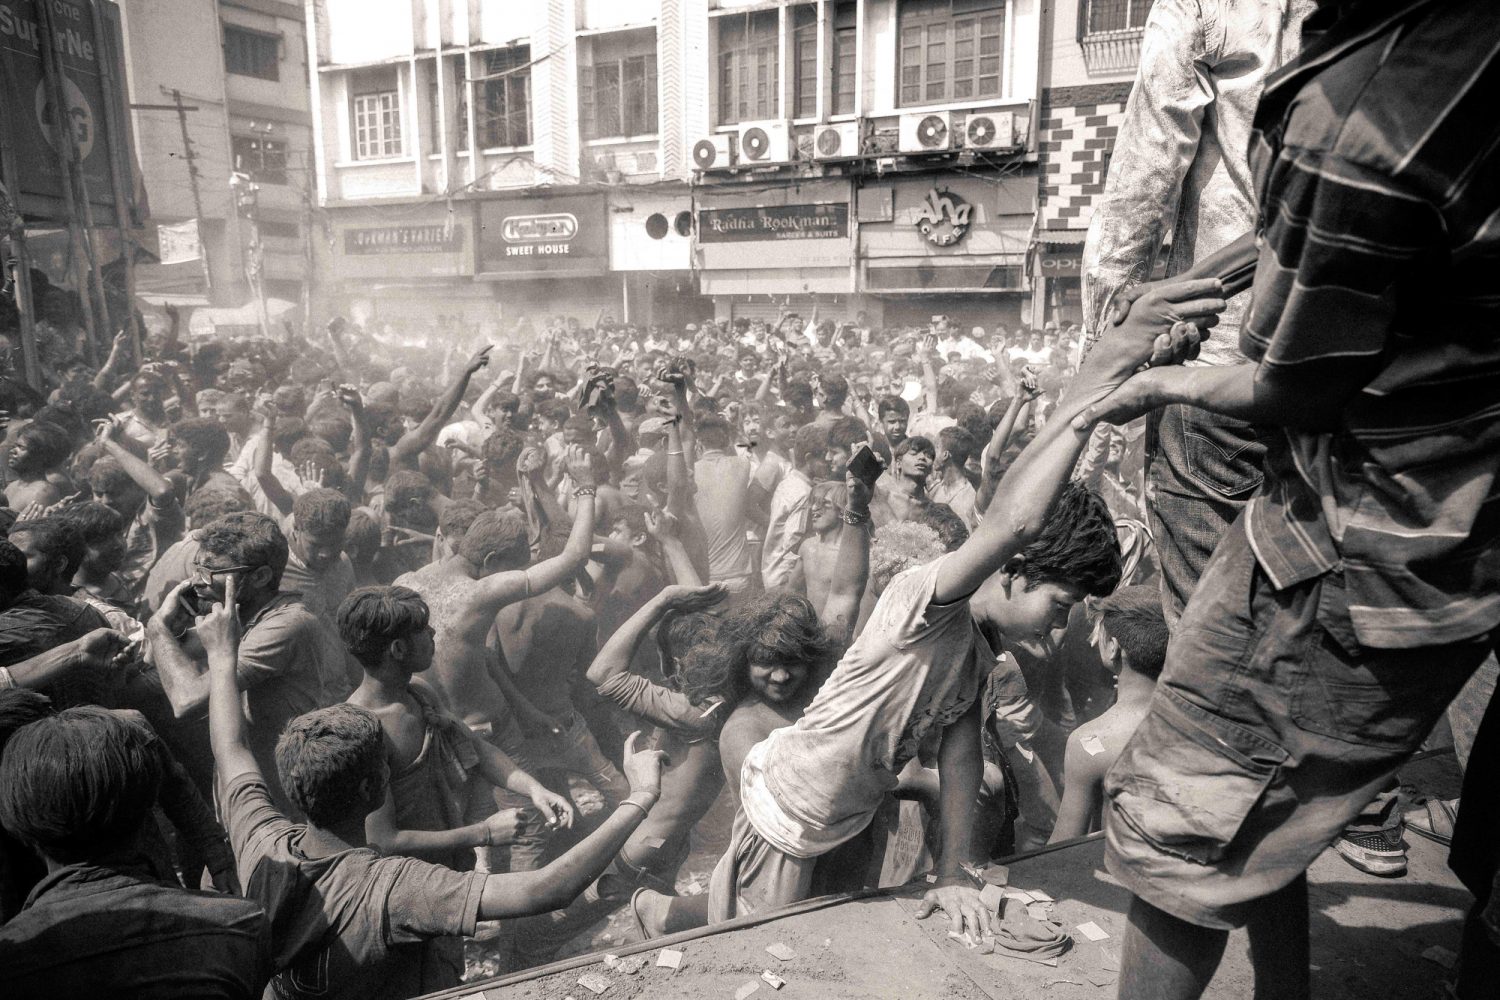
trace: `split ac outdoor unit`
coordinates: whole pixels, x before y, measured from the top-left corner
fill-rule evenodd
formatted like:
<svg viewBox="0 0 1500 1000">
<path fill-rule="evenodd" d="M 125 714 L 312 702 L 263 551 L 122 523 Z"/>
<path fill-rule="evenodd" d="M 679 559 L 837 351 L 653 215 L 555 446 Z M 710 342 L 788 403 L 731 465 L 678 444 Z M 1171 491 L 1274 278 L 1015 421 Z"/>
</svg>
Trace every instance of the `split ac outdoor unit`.
<svg viewBox="0 0 1500 1000">
<path fill-rule="evenodd" d="M 783 163 L 790 161 L 790 136 L 786 121 L 762 121 L 745 123 L 740 126 L 738 146 L 740 163 L 770 164 Z"/>
<path fill-rule="evenodd" d="M 954 147 L 950 113 L 945 111 L 901 115 L 899 122 L 899 151 L 903 153 L 916 153 L 946 151 Z"/>
<path fill-rule="evenodd" d="M 734 165 L 733 148 L 733 137 L 728 134 L 714 134 L 698 140 L 694 145 L 692 151 L 692 158 L 695 168 L 701 171 L 726 169 Z"/>
<path fill-rule="evenodd" d="M 1015 122 L 1014 113 L 1010 111 L 980 111 L 970 112 L 964 125 L 963 144 L 966 148 L 1003 150 L 1015 147 Z"/>
<path fill-rule="evenodd" d="M 860 122 L 856 120 L 816 126 L 814 131 L 813 152 L 813 159 L 826 159 L 856 157 L 861 154 L 861 133 Z"/>
</svg>

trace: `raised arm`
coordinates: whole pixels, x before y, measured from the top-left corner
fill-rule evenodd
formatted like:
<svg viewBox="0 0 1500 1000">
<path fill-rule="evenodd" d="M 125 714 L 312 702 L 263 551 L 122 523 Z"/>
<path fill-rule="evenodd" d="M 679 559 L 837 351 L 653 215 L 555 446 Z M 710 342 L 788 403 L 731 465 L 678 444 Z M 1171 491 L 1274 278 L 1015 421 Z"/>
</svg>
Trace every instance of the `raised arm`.
<svg viewBox="0 0 1500 1000">
<path fill-rule="evenodd" d="M 220 789 L 225 787 L 243 773 L 263 777 L 245 739 L 245 721 L 236 671 L 240 633 L 236 607 L 236 580 L 233 573 L 225 576 L 225 603 L 214 605 L 208 615 L 198 619 L 196 631 L 208 656 L 210 741 Z"/>
<path fill-rule="evenodd" d="M 335 391 L 339 399 L 348 409 L 352 420 L 351 450 L 344 492 L 351 504 L 357 506 L 362 503 L 371 459 L 371 432 L 360 395 L 353 385 L 339 385 Z"/>
<path fill-rule="evenodd" d="M 577 500 L 571 532 L 562 552 L 523 571 L 503 571 L 481 579 L 460 614 L 456 625 L 467 641 L 482 645 L 501 608 L 559 585 L 585 566 L 591 549 L 595 515 L 595 473 L 590 455 L 578 445 L 567 446 L 565 461 L 576 485 L 575 496 Z"/>
<path fill-rule="evenodd" d="M 542 913 L 566 907 L 601 873 L 644 819 L 660 796 L 660 771 L 667 758 L 661 751 L 636 749 L 641 734 L 637 731 L 627 741 L 623 770 L 633 791 L 599 827 L 582 842 L 545 868 L 529 872 L 490 875 L 486 880 L 479 908 L 479 919 L 490 920 Z"/>
<path fill-rule="evenodd" d="M 596 656 L 586 673 L 587 680 L 597 687 L 619 674 L 627 672 L 639 646 L 651 629 L 670 614 L 691 613 L 708 609 L 723 600 L 728 591 L 720 584 L 711 584 L 701 587 L 674 585 L 665 588 L 643 606 L 615 632 Z"/>
<path fill-rule="evenodd" d="M 992 501 L 999 483 L 998 464 L 1014 434 L 1022 414 L 1026 413 L 1040 392 L 1033 375 L 1028 368 L 1027 378 L 1018 383 L 1003 415 L 981 457 L 982 478 L 975 505 L 975 510 L 981 513 L 986 511 Z"/>
<path fill-rule="evenodd" d="M 434 443 L 443 426 L 450 421 L 465 393 L 472 376 L 488 364 L 490 351 L 493 345 L 486 345 L 470 358 L 464 369 L 444 394 L 434 404 L 432 408 L 417 427 L 403 435 L 390 450 L 391 469 L 404 468 L 416 471 L 418 457 Z"/>
<path fill-rule="evenodd" d="M 680 521 L 668 511 L 648 511 L 645 515 L 648 531 L 657 541 L 672 577 L 676 584 L 689 587 L 699 587 L 703 582 L 679 534 Z"/>
<path fill-rule="evenodd" d="M 253 451 L 255 461 L 252 473 L 265 496 L 284 517 L 292 512 L 295 498 L 273 472 L 274 449 L 273 440 L 278 414 L 274 404 L 257 405 L 257 412 L 263 422 L 256 432 L 256 447 Z"/>
<path fill-rule="evenodd" d="M 973 534 L 940 568 L 932 600 L 940 604 L 965 598 L 1040 534 L 1052 505 L 1063 488 L 1095 421 L 1081 419 L 1091 408 L 1117 390 L 1144 363 L 1162 355 L 1158 337 L 1171 336 L 1178 347 L 1167 356 L 1196 352 L 1198 328 L 1212 326 L 1225 305 L 1217 279 L 1158 283 L 1142 293 L 1134 302 L 1127 318 L 1099 342 L 1076 377 L 1070 394 L 1007 472 L 998 489 L 994 503 Z"/>
<path fill-rule="evenodd" d="M 120 426 L 112 420 L 99 421 L 96 442 L 108 456 L 115 460 L 132 480 L 146 493 L 152 505 L 160 507 L 176 503 L 174 490 L 169 480 L 120 442 L 116 437 Z"/>
</svg>

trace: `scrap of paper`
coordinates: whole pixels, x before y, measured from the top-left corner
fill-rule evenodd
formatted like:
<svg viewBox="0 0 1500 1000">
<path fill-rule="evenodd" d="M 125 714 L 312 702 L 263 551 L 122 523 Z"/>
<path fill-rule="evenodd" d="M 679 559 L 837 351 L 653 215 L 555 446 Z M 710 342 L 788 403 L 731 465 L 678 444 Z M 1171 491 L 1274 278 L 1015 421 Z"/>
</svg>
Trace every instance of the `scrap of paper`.
<svg viewBox="0 0 1500 1000">
<path fill-rule="evenodd" d="M 987 884 L 980 892 L 981 903 L 991 912 L 998 912 L 1003 903 L 1005 896 L 1004 891 L 998 886 Z"/>
<path fill-rule="evenodd" d="M 745 1000 L 759 989 L 760 982 L 750 982 L 741 986 L 735 993 L 735 1000 Z"/>
<path fill-rule="evenodd" d="M 577 983 L 596 995 L 604 993 L 610 986 L 610 981 L 600 974 L 591 972 L 579 977 Z"/>
<path fill-rule="evenodd" d="M 663 949 L 659 954 L 657 961 L 657 966 L 675 970 L 680 967 L 684 957 L 684 953 L 680 951 L 669 949 Z"/>
<path fill-rule="evenodd" d="M 1109 933 L 1104 930 L 1095 922 L 1090 921 L 1076 926 L 1077 930 L 1086 938 L 1091 941 L 1100 941 L 1110 938 Z"/>
<path fill-rule="evenodd" d="M 761 980 L 772 987 L 773 990 L 780 990 L 786 985 L 786 981 L 769 970 L 764 970 L 761 976 Z"/>
<path fill-rule="evenodd" d="M 1052 897 L 1044 891 L 1039 889 L 1029 890 L 1032 899 L 1037 902 L 1049 903 L 1054 901 Z"/>
<path fill-rule="evenodd" d="M 790 961 L 796 957 L 796 952 L 784 943 L 778 942 L 766 947 L 765 950 L 780 961 Z"/>
<path fill-rule="evenodd" d="M 1096 756 L 1105 752 L 1106 748 L 1098 736 L 1094 735 L 1089 735 L 1081 741 L 1082 748 L 1091 756 Z"/>
</svg>

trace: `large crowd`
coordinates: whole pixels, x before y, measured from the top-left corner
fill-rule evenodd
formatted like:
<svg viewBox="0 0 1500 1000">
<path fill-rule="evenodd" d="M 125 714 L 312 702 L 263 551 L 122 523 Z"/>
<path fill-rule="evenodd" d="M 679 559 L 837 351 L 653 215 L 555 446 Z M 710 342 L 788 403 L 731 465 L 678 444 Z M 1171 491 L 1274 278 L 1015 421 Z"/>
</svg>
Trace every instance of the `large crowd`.
<svg viewBox="0 0 1500 1000">
<path fill-rule="evenodd" d="M 1118 980 L 1122 998 L 1197 997 L 1209 983 L 1232 928 L 1247 927 L 1258 996 L 1309 997 L 1307 867 L 1329 845 L 1368 874 L 1405 870 L 1394 775 L 1493 655 L 1497 622 L 1496 274 L 1499 142 L 1481 97 L 1500 66 L 1493 44 L 1462 27 L 1483 13 L 1477 0 L 1359 5 L 1250 105 L 1254 281 L 1248 308 L 1230 305 L 1230 273 L 1206 265 L 1164 281 L 1111 287 L 1087 330 L 877 326 L 862 314 L 648 325 L 555 316 L 511 326 L 328 324 L 266 336 L 190 336 L 174 309 L 151 321 L 138 355 L 125 323 L 97 368 L 67 295 L 39 278 L 37 386 L 0 353 L 5 488 L 0 555 L 0 972 L 6 996 L 328 996 L 405 998 L 459 984 L 466 938 L 496 920 L 507 971 L 541 963 L 605 914 L 626 908 L 640 938 L 670 935 L 861 886 L 914 885 L 957 937 L 1048 958 L 1066 947 L 1057 924 L 989 902 L 990 861 L 1103 830 L 1109 871 L 1132 894 Z M 1454 870 L 1474 895 L 1453 995 L 1486 996 L 1500 971 L 1493 747 L 1500 724 L 1486 693 L 1464 728 L 1468 769 L 1460 811 L 1446 816 Z M 680 875 L 716 806 L 732 816 L 705 892 L 679 892 Z M 1193 365 L 1223 315 L 1234 334 L 1228 356 Z"/>
</svg>

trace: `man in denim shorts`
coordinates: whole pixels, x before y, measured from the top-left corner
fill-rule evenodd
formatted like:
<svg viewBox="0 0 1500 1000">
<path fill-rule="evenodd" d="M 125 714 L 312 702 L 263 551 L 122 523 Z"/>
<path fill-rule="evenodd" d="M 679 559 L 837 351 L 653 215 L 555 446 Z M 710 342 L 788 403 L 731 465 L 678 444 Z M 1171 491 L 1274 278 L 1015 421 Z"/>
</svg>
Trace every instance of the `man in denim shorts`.
<svg viewBox="0 0 1500 1000">
<path fill-rule="evenodd" d="M 1120 997 L 1199 997 L 1217 967 L 1230 928 L 1248 927 L 1258 996 L 1308 997 L 1306 868 L 1395 773 L 1493 646 L 1500 605 L 1500 305 L 1492 292 L 1500 258 L 1500 122 L 1484 96 L 1500 89 L 1500 60 L 1481 0 L 1367 1 L 1319 10 L 1328 31 L 1267 83 L 1250 145 L 1259 205 L 1260 261 L 1240 345 L 1250 364 L 1152 371 L 1133 379 L 1091 413 L 1116 422 L 1174 403 L 1281 429 L 1268 435 L 1265 483 L 1216 548 L 1179 622 L 1150 712 L 1106 779 L 1107 867 L 1135 894 L 1121 962 Z"/>
</svg>

